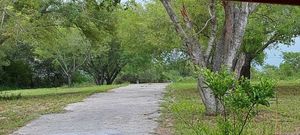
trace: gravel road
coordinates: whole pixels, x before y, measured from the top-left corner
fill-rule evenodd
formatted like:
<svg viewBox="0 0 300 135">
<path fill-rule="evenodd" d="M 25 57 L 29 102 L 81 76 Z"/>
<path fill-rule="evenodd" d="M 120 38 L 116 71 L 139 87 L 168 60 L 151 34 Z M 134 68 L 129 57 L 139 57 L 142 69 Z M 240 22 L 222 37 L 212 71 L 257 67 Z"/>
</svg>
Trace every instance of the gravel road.
<svg viewBox="0 0 300 135">
<path fill-rule="evenodd" d="M 149 135 L 154 134 L 155 129 L 159 124 L 155 121 L 159 116 L 159 107 L 163 92 L 167 84 L 134 84 L 112 90 L 106 93 L 101 93 L 93 95 L 81 102 L 68 105 L 65 109 L 68 110 L 64 113 L 44 115 L 36 120 L 33 121 L 12 134 L 13 135 Z"/>
</svg>

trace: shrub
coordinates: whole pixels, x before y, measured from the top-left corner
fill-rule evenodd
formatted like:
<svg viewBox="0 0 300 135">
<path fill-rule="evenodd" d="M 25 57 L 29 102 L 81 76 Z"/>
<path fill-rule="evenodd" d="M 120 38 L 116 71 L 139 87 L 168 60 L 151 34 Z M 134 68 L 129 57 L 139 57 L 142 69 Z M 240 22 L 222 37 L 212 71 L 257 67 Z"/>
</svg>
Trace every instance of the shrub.
<svg viewBox="0 0 300 135">
<path fill-rule="evenodd" d="M 243 78 L 239 80 L 236 79 L 234 74 L 233 74 L 227 70 L 223 70 L 219 72 L 212 72 L 206 69 L 207 70 L 203 70 L 203 73 L 206 83 L 212 90 L 217 99 L 220 101 L 224 108 L 224 113 L 221 115 L 223 119 L 218 121 L 218 126 L 223 135 L 241 135 L 250 119 L 254 117 L 257 113 L 256 107 L 260 105 L 266 106 L 270 106 L 269 99 L 274 97 L 275 93 L 274 92 L 275 85 L 274 81 L 268 79 L 262 78 L 256 83 L 251 83 L 249 79 Z"/>
</svg>

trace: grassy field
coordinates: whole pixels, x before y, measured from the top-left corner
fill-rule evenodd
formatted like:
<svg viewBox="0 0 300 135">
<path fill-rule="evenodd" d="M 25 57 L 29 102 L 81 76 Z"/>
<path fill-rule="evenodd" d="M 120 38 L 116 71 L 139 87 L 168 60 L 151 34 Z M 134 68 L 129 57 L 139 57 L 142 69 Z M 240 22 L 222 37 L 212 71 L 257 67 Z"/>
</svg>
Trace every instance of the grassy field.
<svg viewBox="0 0 300 135">
<path fill-rule="evenodd" d="M 169 126 L 175 135 L 200 135 L 205 134 L 214 135 L 219 134 L 219 130 L 216 124 L 217 118 L 212 116 L 205 116 L 204 113 L 205 109 L 202 103 L 197 90 L 196 89 L 196 83 L 173 83 L 168 87 L 168 91 L 165 95 L 165 103 L 163 104 L 162 127 L 165 127 Z M 278 98 L 277 105 L 275 98 L 271 103 L 271 107 L 260 107 L 259 112 L 257 117 L 251 121 L 247 127 L 245 134 L 250 135 L 258 135 L 291 134 L 296 135 L 300 134 L 300 84 L 294 83 L 279 82 L 276 89 Z"/>
<path fill-rule="evenodd" d="M 8 134 L 12 132 L 18 128 L 24 126 L 28 122 L 38 117 L 43 114 L 55 113 L 62 112 L 64 107 L 68 104 L 81 101 L 88 96 L 92 94 L 100 92 L 104 92 L 108 90 L 122 86 L 123 85 L 106 85 L 104 86 L 96 86 L 77 88 L 61 88 L 39 89 L 18 90 L 12 91 L 5 91 L 0 94 L 1 99 L 0 102 L 0 135 Z"/>
</svg>

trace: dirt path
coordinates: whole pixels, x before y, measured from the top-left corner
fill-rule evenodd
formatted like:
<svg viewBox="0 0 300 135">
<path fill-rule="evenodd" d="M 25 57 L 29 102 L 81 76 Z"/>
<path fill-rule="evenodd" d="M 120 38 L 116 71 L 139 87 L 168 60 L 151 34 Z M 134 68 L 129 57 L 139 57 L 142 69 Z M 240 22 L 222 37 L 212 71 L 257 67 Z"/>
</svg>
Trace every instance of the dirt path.
<svg viewBox="0 0 300 135">
<path fill-rule="evenodd" d="M 136 85 L 131 85 L 124 87 L 115 89 L 106 93 L 101 93 L 93 95 L 82 102 L 71 104 L 66 107 L 67 113 L 45 115 L 36 120 L 33 121 L 17 131 L 12 135 L 148 135 L 153 133 L 158 124 L 155 120 L 159 115 L 159 108 L 160 100 L 162 97 L 162 93 L 167 84 L 140 84 Z"/>
</svg>

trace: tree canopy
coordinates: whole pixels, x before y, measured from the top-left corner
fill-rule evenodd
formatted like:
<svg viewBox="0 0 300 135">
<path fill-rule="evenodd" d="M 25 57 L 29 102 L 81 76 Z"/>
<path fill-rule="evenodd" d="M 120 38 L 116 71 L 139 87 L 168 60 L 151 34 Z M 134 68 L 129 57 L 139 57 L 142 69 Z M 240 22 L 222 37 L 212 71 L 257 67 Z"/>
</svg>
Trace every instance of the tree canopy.
<svg viewBox="0 0 300 135">
<path fill-rule="evenodd" d="M 78 83 L 84 81 L 99 84 L 110 84 L 114 82 L 158 82 L 179 80 L 185 77 L 195 76 L 192 61 L 216 71 L 223 65 L 231 65 L 231 59 L 236 72 L 243 71 L 241 75 L 249 75 L 252 63 L 262 64 L 265 57 L 263 52 L 265 48 L 275 47 L 280 43 L 288 45 L 293 44 L 295 38 L 299 33 L 299 27 L 297 17 L 299 13 L 298 8 L 292 6 L 248 5 L 250 8 L 247 16 L 237 11 L 231 11 L 231 4 L 245 6 L 245 3 L 231 2 L 225 2 L 226 7 L 220 1 L 210 0 L 199 1 L 195 0 L 184 0 L 176 1 L 152 0 L 141 3 L 133 1 L 108 0 L 104 1 L 92 0 L 74 0 L 70 1 L 54 0 L 37 1 L 27 0 L 1 0 L 0 13 L 0 47 L 1 85 L 18 85 L 15 87 L 47 87 Z M 244 19 L 245 26 L 235 27 L 240 34 L 233 32 L 231 36 L 236 38 L 230 38 L 224 35 L 225 25 L 239 26 L 238 22 L 231 24 L 226 24 L 233 13 L 240 14 Z M 181 28 L 174 24 L 174 20 L 170 20 L 170 13 L 165 11 L 171 6 Z M 230 51 L 236 46 L 234 55 L 225 55 L 225 50 Z M 183 32 L 188 36 L 183 38 L 177 32 Z M 232 42 L 228 39 L 239 39 Z M 23 83 L 20 78 L 26 78 Z M 201 47 L 201 51 L 197 51 L 198 47 Z M 222 44 L 227 47 L 220 48 Z"/>
</svg>

